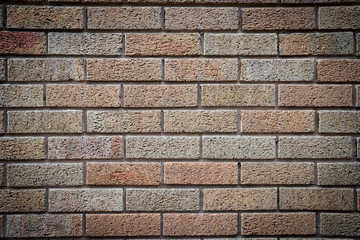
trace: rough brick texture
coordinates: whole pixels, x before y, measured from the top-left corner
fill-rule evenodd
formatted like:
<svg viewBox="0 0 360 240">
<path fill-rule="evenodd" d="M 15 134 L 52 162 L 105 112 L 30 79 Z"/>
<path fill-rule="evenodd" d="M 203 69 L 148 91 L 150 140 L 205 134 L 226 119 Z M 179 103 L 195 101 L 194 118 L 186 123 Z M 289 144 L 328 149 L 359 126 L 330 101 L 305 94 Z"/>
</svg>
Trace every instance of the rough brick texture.
<svg viewBox="0 0 360 240">
<path fill-rule="evenodd" d="M 358 73 L 360 70 L 360 60 L 346 60 L 343 59 L 339 60 L 319 60 L 317 67 L 317 78 L 318 82 L 360 82 L 360 77 L 359 79 Z"/>
<path fill-rule="evenodd" d="M 24 85 L 6 84 L 2 84 L 0 87 L 0 96 L 1 94 L 0 103 L 1 107 L 40 107 L 44 105 L 43 96 L 43 85 Z"/>
<path fill-rule="evenodd" d="M 37 32 L 10 32 L 2 31 L 0 34 L 0 53 L 3 54 L 31 55 L 42 55 L 46 53 L 46 37 L 45 33 Z"/>
<path fill-rule="evenodd" d="M 0 190 L 0 212 L 45 212 L 45 190 Z"/>
</svg>

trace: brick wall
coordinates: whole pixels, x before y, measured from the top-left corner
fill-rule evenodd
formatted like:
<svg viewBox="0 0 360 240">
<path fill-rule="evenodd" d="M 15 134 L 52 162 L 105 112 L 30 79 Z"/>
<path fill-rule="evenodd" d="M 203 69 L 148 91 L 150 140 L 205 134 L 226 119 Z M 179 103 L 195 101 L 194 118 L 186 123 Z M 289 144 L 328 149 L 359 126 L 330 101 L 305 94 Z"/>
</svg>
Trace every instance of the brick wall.
<svg viewBox="0 0 360 240">
<path fill-rule="evenodd" d="M 0 134 L 0 238 L 35 238 L 108 239 L 235 238 L 283 240 L 290 239 L 352 239 L 360 237 L 360 114 L 360 2 L 356 0 L 46 0 L 2 0 L 0 6 Z"/>
</svg>

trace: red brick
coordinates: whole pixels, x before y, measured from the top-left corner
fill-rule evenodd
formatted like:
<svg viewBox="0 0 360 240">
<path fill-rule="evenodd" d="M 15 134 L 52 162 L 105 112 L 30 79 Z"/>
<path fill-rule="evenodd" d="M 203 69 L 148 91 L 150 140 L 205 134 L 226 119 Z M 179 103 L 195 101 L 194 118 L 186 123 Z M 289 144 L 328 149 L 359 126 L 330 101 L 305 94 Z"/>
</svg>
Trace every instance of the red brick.
<svg viewBox="0 0 360 240">
<path fill-rule="evenodd" d="M 334 59 L 330 59 L 328 60 L 318 60 L 317 67 L 317 81 L 320 82 L 360 82 L 359 71 L 360 73 L 360 60 L 356 59 L 340 59 L 342 60 Z"/>
<path fill-rule="evenodd" d="M 0 54 L 7 54 L 30 55 L 42 55 L 46 53 L 46 37 L 45 33 L 35 32 L 8 32 L 4 31 L 0 33 Z"/>
</svg>

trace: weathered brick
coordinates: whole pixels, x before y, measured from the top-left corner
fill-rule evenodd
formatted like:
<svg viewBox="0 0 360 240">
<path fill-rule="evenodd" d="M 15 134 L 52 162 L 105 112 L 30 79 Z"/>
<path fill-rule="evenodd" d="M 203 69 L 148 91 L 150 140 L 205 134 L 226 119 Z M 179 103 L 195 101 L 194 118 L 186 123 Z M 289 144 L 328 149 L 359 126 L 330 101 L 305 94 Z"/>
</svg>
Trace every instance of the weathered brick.
<svg viewBox="0 0 360 240">
<path fill-rule="evenodd" d="M 6 236 L 12 238 L 23 238 L 34 237 L 38 238 L 43 237 L 78 237 L 82 236 L 82 214 L 34 214 L 30 215 L 7 215 L 7 227 Z"/>
<path fill-rule="evenodd" d="M 87 59 L 87 80 L 90 81 L 161 81 L 161 59 Z"/>
<path fill-rule="evenodd" d="M 279 34 L 279 47 L 280 55 L 341 55 L 352 54 L 354 50 L 353 34 L 349 32 L 339 32 L 337 33 L 305 33 L 283 34 Z"/>
<path fill-rule="evenodd" d="M 0 106 L 5 107 L 39 107 L 43 106 L 43 85 L 13 85 L 5 84 L 0 86 Z"/>
<path fill-rule="evenodd" d="M 97 136 L 95 137 L 49 137 L 48 142 L 48 158 L 51 159 L 118 159 L 122 158 L 122 137 L 111 137 L 113 136 L 103 137 Z"/>
<path fill-rule="evenodd" d="M 204 210 L 209 211 L 232 211 L 255 210 L 275 210 L 277 206 L 277 188 L 257 188 L 259 189 L 251 188 L 242 189 L 228 188 L 224 188 L 222 189 L 204 189 Z"/>
<path fill-rule="evenodd" d="M 199 137 L 185 137 L 151 136 L 147 137 L 139 136 L 128 136 L 126 139 L 126 157 L 132 159 L 140 158 L 143 159 L 199 159 Z"/>
<path fill-rule="evenodd" d="M 4 184 L 4 172 L 5 166 L 4 168 L 5 165 L 4 164 L 0 164 L 0 186 L 3 186 Z M 1 222 L 0 224 L 1 226 Z"/>
<path fill-rule="evenodd" d="M 255 84 L 249 85 L 222 84 L 214 85 L 201 85 L 201 104 L 204 106 L 220 106 L 218 107 L 227 106 L 275 106 L 275 89 L 274 85 L 269 85 L 265 84 L 259 85 Z"/>
<path fill-rule="evenodd" d="M 321 213 L 320 218 L 320 234 L 327 236 L 344 236 L 359 237 L 360 235 L 360 214 L 342 213 Z"/>
<path fill-rule="evenodd" d="M 308 158 L 312 159 L 317 158 L 324 159 L 347 158 L 351 158 L 351 137 L 302 137 L 279 137 L 279 158 Z"/>
<path fill-rule="evenodd" d="M 319 132 L 322 133 L 360 133 L 360 112 L 356 111 L 320 111 L 319 114 Z"/>
<path fill-rule="evenodd" d="M 226 34 L 222 33 L 220 34 L 207 33 L 205 36 L 205 51 L 204 49 L 206 55 L 238 55 L 242 56 L 257 55 L 277 55 L 277 35 L 273 33 L 255 34 L 232 33 Z"/>
<path fill-rule="evenodd" d="M 6 22 L 8 28 L 25 29 L 83 29 L 83 8 L 79 7 L 54 7 L 32 6 L 7 6 L 7 24 Z"/>
<path fill-rule="evenodd" d="M 333 107 L 352 106 L 352 89 L 350 85 L 279 85 L 279 106 L 306 107 Z"/>
<path fill-rule="evenodd" d="M 203 149 L 203 158 L 214 159 L 271 159 L 275 157 L 275 137 L 252 137 L 230 136 L 215 137 L 205 136 L 202 143 Z"/>
<path fill-rule="evenodd" d="M 238 183 L 238 168 L 237 163 L 174 163 L 168 162 L 164 164 L 164 183 L 167 184 L 186 185 L 184 184 L 193 185 L 234 185 Z"/>
<path fill-rule="evenodd" d="M 360 6 L 342 6 L 340 7 L 319 7 L 319 29 L 360 29 Z"/>
<path fill-rule="evenodd" d="M 360 185 L 360 164 L 356 163 L 320 163 L 317 165 L 318 175 L 318 184 L 323 186 L 330 185 Z"/>
<path fill-rule="evenodd" d="M 89 185 L 159 185 L 161 176 L 161 167 L 159 163 L 88 163 L 87 166 L 86 183 Z"/>
<path fill-rule="evenodd" d="M 91 214 L 86 216 L 86 236 L 94 237 L 121 236 L 160 236 L 160 214 Z"/>
<path fill-rule="evenodd" d="M 197 85 L 124 85 L 124 106 L 127 107 L 188 107 L 197 106 Z"/>
<path fill-rule="evenodd" d="M 118 33 L 78 33 L 56 32 L 52 32 L 48 34 L 48 50 L 50 54 L 75 55 L 120 55 L 122 50 L 122 34 Z"/>
<path fill-rule="evenodd" d="M 315 180 L 314 175 L 314 163 L 241 163 L 241 184 L 260 185 L 275 185 L 279 184 L 284 185 L 306 185 L 313 184 Z"/>
<path fill-rule="evenodd" d="M 127 33 L 126 36 L 126 55 L 135 55 L 142 56 L 140 55 L 150 56 L 167 55 L 171 56 L 192 55 L 200 55 L 200 35 L 196 33 L 134 33 Z"/>
<path fill-rule="evenodd" d="M 45 211 L 45 190 L 0 190 L 0 212 L 7 212 L 11 213 L 18 212 L 41 212 Z"/>
<path fill-rule="evenodd" d="M 4 81 L 5 79 L 5 59 L 0 59 L 0 81 Z"/>
<path fill-rule="evenodd" d="M 166 236 L 210 236 L 225 235 L 229 236 L 237 234 L 237 214 L 233 213 L 226 214 L 163 214 L 163 234 Z"/>
<path fill-rule="evenodd" d="M 308 8 L 246 8 L 242 9 L 242 30 L 255 30 L 259 31 L 266 30 L 304 30 L 315 29 L 315 8 L 306 7 Z"/>
<path fill-rule="evenodd" d="M 242 215 L 241 226 L 243 235 L 310 235 L 315 234 L 315 213 L 244 213 Z"/>
<path fill-rule="evenodd" d="M 340 59 L 342 60 L 334 59 L 327 60 L 318 60 L 317 67 L 317 81 L 320 82 L 360 82 L 360 79 L 358 75 L 360 71 L 360 60 L 350 59 Z"/>
<path fill-rule="evenodd" d="M 161 10 L 160 7 L 91 7 L 87 9 L 88 21 L 88 29 L 102 29 L 100 30 L 108 29 L 131 29 L 135 30 L 146 29 L 161 29 L 161 23 L 160 14 Z"/>
<path fill-rule="evenodd" d="M 237 81 L 238 71 L 238 63 L 237 59 L 223 59 L 165 59 L 165 75 L 164 77 L 165 81 L 230 81 Z"/>
<path fill-rule="evenodd" d="M 41 55 L 46 54 L 46 37 L 45 33 L 37 32 L 14 32 L 2 31 L 0 34 L 0 54 L 8 54 L 31 55 Z"/>
<path fill-rule="evenodd" d="M 200 193 L 198 189 L 126 189 L 126 210 L 129 211 L 195 211 L 199 210 L 199 199 Z"/>
<path fill-rule="evenodd" d="M 7 180 L 8 186 L 13 187 L 27 187 L 50 186 L 78 186 L 83 184 L 83 167 L 81 163 L 33 163 L 29 164 L 7 164 Z"/>
<path fill-rule="evenodd" d="M 120 85 L 69 85 L 51 84 L 46 86 L 46 106 L 53 107 L 120 107 Z"/>
<path fill-rule="evenodd" d="M 44 159 L 44 137 L 2 137 L 0 140 L 0 160 L 38 160 Z"/>
</svg>

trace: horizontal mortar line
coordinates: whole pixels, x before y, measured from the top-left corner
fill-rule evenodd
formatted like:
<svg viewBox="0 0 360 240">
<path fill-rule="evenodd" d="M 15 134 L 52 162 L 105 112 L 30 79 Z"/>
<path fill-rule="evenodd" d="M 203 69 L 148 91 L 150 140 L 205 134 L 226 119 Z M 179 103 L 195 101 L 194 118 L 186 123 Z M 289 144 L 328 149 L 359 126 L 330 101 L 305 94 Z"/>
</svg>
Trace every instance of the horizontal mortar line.
<svg viewBox="0 0 360 240">
<path fill-rule="evenodd" d="M 43 80 L 33 81 L 29 80 L 25 81 L 13 80 L 7 80 L 9 81 L 0 83 L 0 85 L 24 85 L 41 84 L 46 86 L 51 84 L 62 85 L 87 85 L 92 86 L 91 84 L 100 86 L 105 85 L 113 85 L 117 86 L 121 84 L 128 86 L 156 85 L 160 86 L 173 85 L 194 85 L 198 84 L 203 85 L 224 85 L 222 84 L 239 86 L 246 85 L 271 85 L 278 84 L 279 86 L 286 85 L 318 85 L 322 86 L 331 85 L 338 85 L 342 86 L 344 85 L 359 84 L 355 86 L 360 86 L 360 81 L 333 82 L 329 81 L 326 82 L 324 81 L 319 82 L 319 81 L 314 82 L 305 80 L 303 81 L 267 81 L 245 80 L 240 80 L 240 83 L 236 80 L 206 80 L 208 81 L 200 80 L 165 80 L 162 84 L 161 80 L 100 80 L 62 80 L 58 81 L 50 80 L 49 81 Z"/>
</svg>

